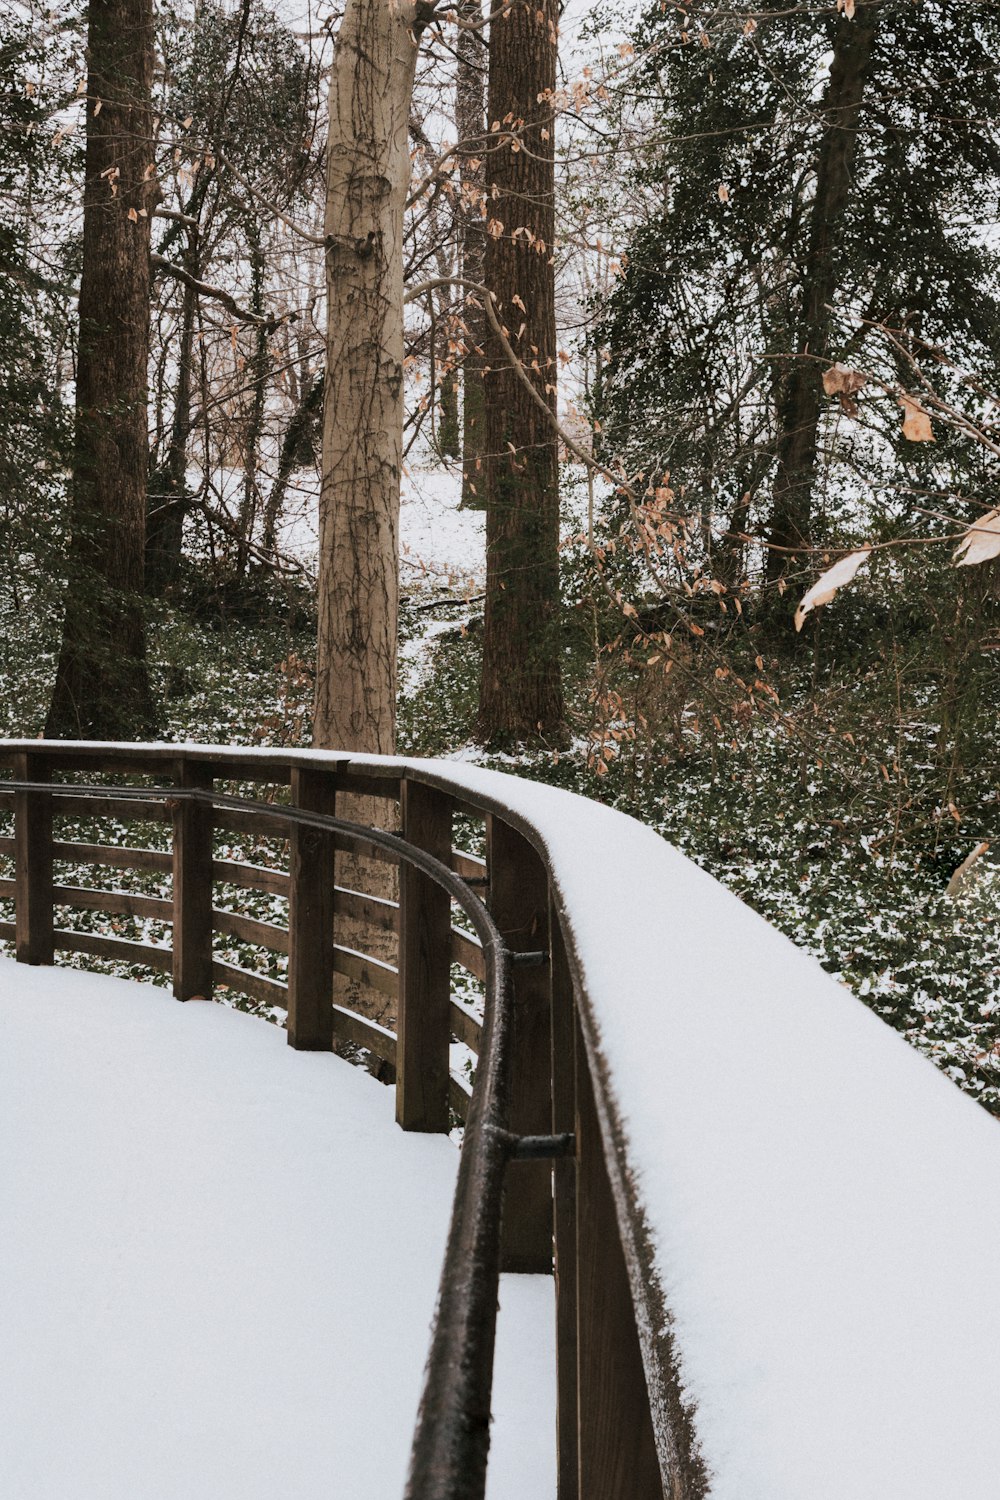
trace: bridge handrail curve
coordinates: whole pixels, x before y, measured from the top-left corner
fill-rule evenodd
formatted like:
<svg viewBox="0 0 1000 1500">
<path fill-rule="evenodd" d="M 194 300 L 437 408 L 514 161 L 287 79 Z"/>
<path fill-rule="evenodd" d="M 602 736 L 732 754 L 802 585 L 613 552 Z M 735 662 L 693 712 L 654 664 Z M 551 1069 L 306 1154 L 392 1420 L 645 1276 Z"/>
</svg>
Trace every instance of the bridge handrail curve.
<svg viewBox="0 0 1000 1500">
<path fill-rule="evenodd" d="M 319 756 L 311 752 L 241 752 L 225 747 L 105 745 L 0 741 L 0 762 L 15 774 L 0 786 L 0 804 L 13 802 L 17 956 L 38 962 L 39 893 L 30 891 L 28 850 L 33 839 L 47 845 L 47 885 L 52 891 L 52 803 L 134 804 L 144 814 L 158 801 L 174 816 L 174 925 L 191 919 L 178 908 L 186 819 L 220 811 L 377 849 L 420 871 L 459 904 L 479 938 L 486 969 L 488 999 L 428 1366 L 407 1491 L 408 1500 L 475 1500 L 484 1493 L 497 1280 L 501 1266 L 500 1198 L 505 1166 L 513 1158 L 557 1156 L 570 1142 L 574 1159 L 555 1167 L 554 1223 L 541 1233 L 554 1241 L 558 1285 L 559 1425 L 560 1500 L 581 1496 L 661 1497 L 665 1445 L 676 1495 L 676 1411 L 663 1406 L 664 1370 L 654 1367 L 637 1334 L 650 1314 L 635 1305 L 636 1267 L 642 1264 L 641 1217 L 623 1203 L 622 1139 L 609 1139 L 609 1102 L 589 1058 L 581 998 L 543 851 L 531 823 L 500 799 L 472 793 L 439 768 L 352 756 Z M 52 771 L 98 770 L 101 774 L 153 774 L 166 764 L 179 784 L 194 779 L 295 781 L 297 770 L 330 778 L 339 793 L 406 800 L 414 786 L 490 819 L 501 848 L 528 864 L 533 853 L 545 887 L 549 948 L 521 955 L 546 962 L 550 1006 L 548 1045 L 555 1029 L 574 1054 L 571 1065 L 533 1058 L 535 1094 L 540 1070 L 548 1074 L 550 1129 L 511 1129 L 509 1115 L 517 1005 L 510 953 L 494 920 L 466 883 L 439 858 L 393 834 L 306 808 L 256 802 L 189 785 L 129 787 L 50 782 Z M 599 1424 L 589 1408 L 593 1385 L 606 1384 L 609 1356 L 617 1386 Z M 494 865 L 491 879 L 516 884 L 518 874 Z M 581 1265 L 593 1283 L 582 1296 L 578 1275 Z M 525 1236 L 538 1252 L 538 1225 Z M 402 952 L 406 919 L 401 905 L 399 920 Z"/>
</svg>

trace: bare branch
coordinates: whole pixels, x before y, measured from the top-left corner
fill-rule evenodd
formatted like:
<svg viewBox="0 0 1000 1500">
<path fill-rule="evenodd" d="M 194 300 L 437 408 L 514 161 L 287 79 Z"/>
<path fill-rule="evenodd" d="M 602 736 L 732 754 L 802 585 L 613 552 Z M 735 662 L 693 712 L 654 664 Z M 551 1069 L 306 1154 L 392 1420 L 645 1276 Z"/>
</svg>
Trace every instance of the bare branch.
<svg viewBox="0 0 1000 1500">
<path fill-rule="evenodd" d="M 158 270 L 189 287 L 200 295 L 219 302 L 240 322 L 264 327 L 272 331 L 280 320 L 260 316 L 240 307 L 230 293 L 223 289 L 202 281 L 163 256 L 153 253 L 150 258 L 151 265 Z"/>
<path fill-rule="evenodd" d="M 323 235 L 317 235 L 301 226 L 286 213 L 262 194 L 222 153 L 217 152 L 218 159 L 223 162 L 228 172 L 232 174 L 250 196 L 290 229 L 294 234 L 308 243 L 325 247 L 327 238 Z"/>
</svg>

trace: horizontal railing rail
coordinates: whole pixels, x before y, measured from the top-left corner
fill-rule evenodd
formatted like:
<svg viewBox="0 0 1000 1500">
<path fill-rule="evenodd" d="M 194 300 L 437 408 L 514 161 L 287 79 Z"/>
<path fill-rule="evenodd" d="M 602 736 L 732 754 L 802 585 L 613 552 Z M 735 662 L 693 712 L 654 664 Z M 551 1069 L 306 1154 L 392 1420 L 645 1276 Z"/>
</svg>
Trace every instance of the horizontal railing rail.
<svg viewBox="0 0 1000 1500">
<path fill-rule="evenodd" d="M 0 901 L 14 901 L 14 921 L 0 923 L 20 962 L 52 963 L 57 949 L 169 973 L 178 1000 L 208 999 L 218 984 L 285 1011 L 290 1045 L 315 1050 L 350 1043 L 373 1055 L 396 1084 L 396 1117 L 403 1129 L 444 1131 L 459 1117 L 466 1127 L 406 1495 L 409 1500 L 479 1500 L 485 1489 L 498 1289 L 501 1270 L 556 1272 L 558 1500 L 656 1500 L 685 1492 L 662 1478 L 666 1413 L 656 1405 L 661 1382 L 637 1336 L 644 1315 L 635 1300 L 636 1228 L 620 1208 L 620 1145 L 608 1137 L 607 1114 L 581 1026 L 579 982 L 574 976 L 550 870 L 523 820 L 495 799 L 472 796 L 437 770 L 291 752 L 0 742 L 0 816 L 13 815 L 13 834 L 0 836 L 0 858 L 14 862 L 13 876 L 0 878 Z M 398 897 L 336 883 L 343 857 L 385 860 L 398 869 Z M 95 823 L 170 825 L 170 850 L 93 841 Z M 100 923 L 119 918 L 170 925 L 170 945 L 91 928 L 56 926 L 56 909 Z M 286 962 L 285 979 L 247 969 L 214 951 L 213 934 Z M 396 832 L 339 815 L 338 802 L 361 797 L 399 808 Z M 284 869 L 214 845 L 219 832 L 278 842 Z M 81 885 L 80 867 L 125 872 L 162 883 L 160 892 Z M 395 1028 L 335 999 L 336 974 L 378 1005 L 395 1007 Z M 452 846 L 455 813 L 479 821 L 485 840 L 485 859 Z M 453 963 L 484 987 L 481 1015 L 450 993 Z M 215 781 L 287 787 L 289 800 L 278 802 L 218 790 Z M 449 1049 L 458 1040 L 476 1057 L 472 1092 L 450 1070 Z M 287 904 L 287 926 L 260 909 L 230 910 L 240 892 Z M 81 838 L 56 837 L 57 821 L 84 823 Z M 87 772 L 115 778 L 115 785 L 67 779 Z M 145 777 L 154 784 L 121 785 L 125 775 Z M 215 885 L 230 893 L 224 906 L 215 905 Z"/>
</svg>

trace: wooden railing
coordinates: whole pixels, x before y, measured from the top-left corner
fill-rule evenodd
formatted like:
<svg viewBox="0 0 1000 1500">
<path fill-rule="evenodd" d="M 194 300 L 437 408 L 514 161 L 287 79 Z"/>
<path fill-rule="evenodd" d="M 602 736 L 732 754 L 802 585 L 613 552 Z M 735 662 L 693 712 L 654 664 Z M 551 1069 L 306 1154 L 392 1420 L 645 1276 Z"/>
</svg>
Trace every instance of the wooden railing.
<svg viewBox="0 0 1000 1500">
<path fill-rule="evenodd" d="M 499 796 L 473 796 L 436 767 L 295 752 L 31 742 L 0 742 L 0 816 L 14 822 L 0 847 L 15 873 L 0 880 L 0 901 L 14 902 L 14 921 L 0 921 L 0 938 L 13 942 L 20 963 L 51 964 L 58 950 L 169 972 L 177 999 L 207 998 L 221 986 L 287 1012 L 288 1042 L 299 1049 L 329 1049 L 348 1042 L 381 1060 L 382 1076 L 396 1080 L 396 1121 L 407 1131 L 447 1131 L 455 1117 L 468 1121 L 462 1172 L 408 1494 L 419 1500 L 482 1494 L 478 1462 L 457 1461 L 451 1474 L 440 1455 L 464 1441 L 486 1453 L 495 1286 L 465 1305 L 478 1344 L 472 1363 L 489 1366 L 470 1409 L 456 1406 L 453 1387 L 469 1360 L 448 1320 L 477 1274 L 488 1223 L 470 1239 L 470 1199 L 494 1167 L 505 1186 L 496 1258 L 499 1269 L 556 1274 L 558 1489 L 560 1500 L 649 1500 L 687 1495 L 679 1412 L 649 1329 L 656 1291 L 642 1282 L 648 1258 L 608 1087 L 593 1057 L 579 963 L 540 838 Z M 398 866 L 398 900 L 336 884 L 337 855 L 358 854 Z M 169 923 L 171 946 L 55 922 L 55 909 Z M 56 872 L 66 864 L 170 878 L 169 895 L 65 883 Z M 284 981 L 218 958 L 215 935 L 288 959 Z M 395 1006 L 394 1028 L 334 999 L 336 974 Z M 219 834 L 269 840 L 272 865 L 219 855 Z M 287 925 L 232 909 L 243 891 L 287 900 Z M 484 1018 L 451 996 L 453 964 L 487 987 Z M 170 848 L 153 849 L 121 842 L 120 826 L 138 822 L 168 825 Z M 368 833 L 336 816 L 360 798 L 375 798 L 388 832 Z M 473 1090 L 449 1069 L 452 1038 L 480 1056 Z M 105 842 L 63 837 L 66 822 L 102 824 L 111 819 L 120 830 Z M 453 825 L 459 815 L 484 848 L 483 858 L 453 847 Z M 379 955 L 340 940 L 346 923 L 380 947 Z M 229 892 L 227 907 L 214 905 L 217 886 Z"/>
</svg>

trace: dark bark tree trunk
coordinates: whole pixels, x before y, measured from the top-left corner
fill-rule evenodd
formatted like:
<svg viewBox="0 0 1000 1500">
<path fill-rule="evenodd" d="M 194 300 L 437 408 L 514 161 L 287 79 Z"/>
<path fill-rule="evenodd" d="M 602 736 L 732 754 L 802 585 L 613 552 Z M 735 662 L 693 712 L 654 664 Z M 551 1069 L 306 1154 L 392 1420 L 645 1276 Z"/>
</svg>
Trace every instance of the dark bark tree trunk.
<svg viewBox="0 0 1000 1500">
<path fill-rule="evenodd" d="M 268 496 L 265 512 L 261 546 L 265 552 L 273 552 L 277 543 L 277 528 L 281 518 L 285 496 L 290 478 L 295 469 L 313 461 L 312 433 L 321 416 L 323 407 L 324 375 L 320 375 L 313 378 L 302 394 L 284 435 L 279 453 L 276 477 Z"/>
<path fill-rule="evenodd" d="M 147 395 L 150 307 L 150 214 L 160 193 L 154 173 L 150 97 L 153 55 L 153 21 L 150 0 L 90 0 L 88 36 L 89 65 L 83 250 L 76 402 L 76 428 L 66 609 L 62 643 L 46 729 L 50 737 L 134 738 L 154 731 L 156 715 L 147 672 L 142 597 L 148 469 Z"/>
<path fill-rule="evenodd" d="M 822 374 L 829 350 L 830 305 L 838 286 L 838 239 L 850 198 L 853 164 L 863 104 L 864 89 L 876 35 L 876 6 L 859 3 L 854 20 L 839 16 L 835 24 L 831 70 L 822 105 L 823 130 L 818 160 L 805 272 L 801 320 L 795 341 L 795 352 L 779 404 L 778 460 L 769 533 L 768 579 L 777 578 L 789 565 L 791 549 L 808 545 L 811 531 L 811 497 L 816 475 L 818 430 L 822 405 Z"/>
<path fill-rule="evenodd" d="M 184 521 L 187 510 L 187 445 L 191 430 L 192 361 L 198 298 L 197 290 L 188 282 L 183 285 L 180 336 L 177 348 L 177 381 L 169 444 L 164 466 L 151 489 L 145 556 L 145 578 L 147 595 L 158 596 L 178 580 L 181 562 Z M 194 280 L 200 279 L 197 225 L 189 226 L 188 246 L 182 257 L 184 266 Z"/>
<path fill-rule="evenodd" d="M 493 334 L 486 341 L 487 572 L 479 730 L 484 742 L 559 736 L 563 720 L 560 660 L 558 537 L 558 452 L 554 428 L 519 381 Z M 555 0 L 520 2 L 496 18 L 491 24 L 488 116 L 498 148 L 488 156 L 488 213 L 484 279 L 497 298 L 499 316 L 521 361 L 554 412 L 555 408 L 556 348 L 553 252 L 554 228 L 554 127 L 551 94 L 555 87 L 558 9 Z"/>
<path fill-rule="evenodd" d="M 250 253 L 251 275 L 251 310 L 258 320 L 253 332 L 253 354 L 248 366 L 252 387 L 249 411 L 245 421 L 243 449 L 244 483 L 238 520 L 239 536 L 235 572 L 237 580 L 243 580 L 247 570 L 260 503 L 259 469 L 261 440 L 263 435 L 266 387 L 268 371 L 268 328 L 263 319 L 264 260 L 259 225 L 249 219 L 246 224 Z"/>
<path fill-rule="evenodd" d="M 440 454 L 446 458 L 457 459 L 460 455 L 459 412 L 459 387 L 457 371 L 449 368 L 440 378 L 438 390 L 438 423 L 437 444 Z"/>
<path fill-rule="evenodd" d="M 487 55 L 481 31 L 460 30 L 457 44 L 456 129 L 460 150 L 460 266 L 462 278 L 481 284 L 485 246 L 484 192 L 485 182 L 485 88 Z M 483 381 L 485 316 L 476 299 L 465 296 L 463 310 L 465 352 L 462 369 L 463 402 L 461 451 L 463 465 L 462 506 L 483 509 L 486 489 L 482 460 L 485 447 L 485 411 Z M 482 21 L 482 0 L 463 0 L 458 12 L 461 20 L 475 26 Z"/>
</svg>

